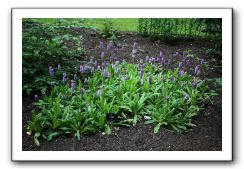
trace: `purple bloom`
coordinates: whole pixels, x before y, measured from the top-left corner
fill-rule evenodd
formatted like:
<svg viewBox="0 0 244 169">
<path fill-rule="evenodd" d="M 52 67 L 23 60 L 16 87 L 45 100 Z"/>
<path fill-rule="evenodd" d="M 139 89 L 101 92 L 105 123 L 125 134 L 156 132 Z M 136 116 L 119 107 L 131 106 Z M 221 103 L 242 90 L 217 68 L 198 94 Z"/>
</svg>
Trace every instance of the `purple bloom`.
<svg viewBox="0 0 244 169">
<path fill-rule="evenodd" d="M 103 73 L 106 78 L 106 73 L 107 75 L 106 70 L 106 68 L 105 70 L 104 68 Z"/>
<path fill-rule="evenodd" d="M 67 80 L 66 72 L 63 72 L 63 79 L 62 80 L 64 84 Z"/>
<path fill-rule="evenodd" d="M 107 51 L 109 51 L 113 46 L 112 42 L 109 42 L 108 46 L 107 44 Z"/>
<path fill-rule="evenodd" d="M 73 80 L 71 80 L 71 93 L 74 93 L 75 87 L 75 81 Z"/>
<path fill-rule="evenodd" d="M 85 73 L 85 69 L 84 66 L 80 65 L 80 71 L 83 75 Z"/>
<path fill-rule="evenodd" d="M 190 61 L 188 59 L 186 62 L 186 66 L 189 67 L 190 67 Z"/>
<path fill-rule="evenodd" d="M 143 78 L 144 73 L 144 69 L 145 68 L 141 67 L 140 72 L 140 78 Z"/>
<path fill-rule="evenodd" d="M 201 72 L 200 69 L 199 69 L 196 74 L 198 76 L 199 76 Z"/>
<path fill-rule="evenodd" d="M 99 43 L 99 47 L 102 48 L 104 47 L 104 45 L 103 41 L 100 41 Z"/>
<path fill-rule="evenodd" d="M 120 73 L 120 68 L 119 65 L 116 71 L 116 73 Z"/>
<path fill-rule="evenodd" d="M 111 55 L 109 58 L 110 63 L 111 62 L 113 61 L 113 57 Z"/>
<path fill-rule="evenodd" d="M 162 51 L 160 51 L 160 58 L 163 58 L 164 55 Z"/>
<path fill-rule="evenodd" d="M 104 61 L 103 64 L 103 68 L 106 69 L 106 61 Z"/>
<path fill-rule="evenodd" d="M 92 67 L 91 70 L 92 75 L 94 73 L 94 69 L 96 68 Z"/>
<path fill-rule="evenodd" d="M 150 61 L 149 60 L 149 56 L 146 56 L 146 62 Z"/>
<path fill-rule="evenodd" d="M 174 84 L 176 82 L 176 78 L 174 76 L 173 80 Z"/>
<path fill-rule="evenodd" d="M 200 62 L 200 64 L 204 64 L 204 59 L 201 59 Z"/>
<path fill-rule="evenodd" d="M 98 64 L 96 59 L 94 62 L 94 68 L 97 68 Z"/>
<path fill-rule="evenodd" d="M 152 76 L 151 74 L 148 78 L 148 81 L 151 86 L 152 84 Z"/>
<path fill-rule="evenodd" d="M 97 70 L 100 70 L 101 68 L 99 64 L 97 67 Z"/>
<path fill-rule="evenodd" d="M 182 66 L 182 62 L 179 62 L 178 67 L 181 68 Z"/>
<path fill-rule="evenodd" d="M 84 80 L 85 85 L 86 84 L 88 83 L 88 79 L 86 77 Z"/>
<path fill-rule="evenodd" d="M 177 57 L 179 54 L 179 52 L 175 52 L 173 55 L 173 57 Z"/>
<path fill-rule="evenodd" d="M 119 49 L 118 48 L 114 48 L 113 51 L 115 54 L 118 54 Z"/>
<path fill-rule="evenodd" d="M 179 73 L 179 77 L 182 77 L 184 75 L 184 71 L 182 69 Z"/>
<path fill-rule="evenodd" d="M 197 65 L 195 68 L 195 73 L 196 75 L 199 69 L 200 69 L 200 65 Z"/>
<path fill-rule="evenodd" d="M 77 74 L 74 74 L 74 80 L 77 80 Z"/>
<path fill-rule="evenodd" d="M 49 70 L 49 72 L 51 77 L 54 77 L 54 70 L 50 65 Z"/>
<path fill-rule="evenodd" d="M 104 57 L 104 52 L 101 52 L 101 56 L 100 54 L 102 61 Z"/>
<path fill-rule="evenodd" d="M 196 87 L 197 85 L 197 81 L 195 77 L 194 78 L 192 84 L 193 87 Z"/>
<path fill-rule="evenodd" d="M 127 73 L 125 79 L 126 80 L 130 79 L 129 78 Z"/>
<path fill-rule="evenodd" d="M 108 71 L 107 76 L 108 80 L 110 80 L 110 73 Z"/>
<path fill-rule="evenodd" d="M 35 100 L 37 101 L 39 98 L 37 94 L 35 94 L 34 97 Z"/>
<path fill-rule="evenodd" d="M 125 69 L 126 74 L 128 74 L 128 68 Z"/>
</svg>

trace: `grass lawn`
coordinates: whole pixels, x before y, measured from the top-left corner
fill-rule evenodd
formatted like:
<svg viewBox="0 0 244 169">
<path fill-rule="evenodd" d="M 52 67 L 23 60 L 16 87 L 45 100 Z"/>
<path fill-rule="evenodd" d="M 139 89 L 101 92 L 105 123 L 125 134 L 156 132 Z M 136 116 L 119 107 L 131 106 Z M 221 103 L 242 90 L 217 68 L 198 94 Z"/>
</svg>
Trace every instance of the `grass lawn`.
<svg viewBox="0 0 244 169">
<path fill-rule="evenodd" d="M 113 23 L 115 27 L 118 31 L 135 32 L 138 30 L 138 19 L 136 18 L 106 18 L 106 19 L 106 20 L 110 20 L 114 22 Z M 99 30 L 103 28 L 103 23 L 105 19 L 105 18 L 104 18 L 87 18 L 83 20 L 85 25 L 88 26 L 98 29 L 100 29 Z M 31 19 L 38 22 L 47 23 L 57 23 L 57 19 L 55 18 L 40 18 L 36 19 Z M 71 21 L 77 20 L 78 19 L 67 19 Z"/>
</svg>

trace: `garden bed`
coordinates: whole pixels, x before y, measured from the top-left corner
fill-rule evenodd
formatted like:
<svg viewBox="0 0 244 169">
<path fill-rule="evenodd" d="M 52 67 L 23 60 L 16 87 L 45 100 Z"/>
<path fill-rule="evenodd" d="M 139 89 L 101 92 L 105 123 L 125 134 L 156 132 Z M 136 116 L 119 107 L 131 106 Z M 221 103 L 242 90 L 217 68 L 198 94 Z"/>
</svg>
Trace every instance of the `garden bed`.
<svg viewBox="0 0 244 169">
<path fill-rule="evenodd" d="M 197 125 L 197 127 L 193 127 L 190 131 L 178 134 L 162 126 L 160 130 L 157 134 L 154 134 L 154 125 L 145 125 L 143 118 L 139 123 L 134 126 L 126 127 L 120 127 L 112 130 L 112 135 L 104 135 L 102 131 L 97 133 L 88 135 L 82 134 L 79 141 L 72 135 L 61 135 L 49 142 L 43 139 L 41 140 L 41 144 L 39 147 L 34 144 L 33 137 L 26 134 L 26 127 L 27 121 L 31 120 L 33 105 L 32 106 L 33 97 L 24 96 L 23 99 L 23 151 L 30 151 L 38 150 L 49 151 L 55 151 L 60 150 L 67 151 L 72 150 L 76 151 L 87 150 L 97 151 L 128 150 L 134 151 L 139 150 L 160 150 L 164 151 L 171 150 L 207 151 L 211 151 L 213 150 L 222 151 L 222 102 L 221 87 L 213 85 L 212 81 L 209 85 L 211 89 L 216 90 L 219 95 L 212 98 L 212 104 L 209 102 L 204 102 L 204 109 L 200 111 L 198 116 L 193 119 L 193 123 Z M 159 51 L 163 51 L 167 57 L 171 57 L 172 53 L 176 51 L 180 52 L 187 49 L 191 50 L 195 54 L 210 62 L 209 67 L 211 67 L 210 57 L 206 57 L 206 50 L 212 46 L 212 42 L 202 41 L 178 41 L 174 46 L 170 46 L 159 41 L 152 41 L 148 38 L 139 36 L 133 33 L 121 33 L 117 35 L 121 48 L 124 48 L 123 55 L 120 55 L 120 60 L 125 60 L 130 63 L 138 63 L 142 57 L 144 60 L 146 56 L 159 56 Z M 91 57 L 100 59 L 99 41 L 102 40 L 97 33 L 89 29 L 80 29 L 78 28 L 73 30 L 77 33 L 81 33 L 83 36 L 86 55 L 81 57 L 80 60 L 85 61 L 89 61 Z M 209 69 L 201 74 L 201 78 L 221 78 L 222 74 L 220 69 L 215 68 L 213 69 Z M 132 45 L 136 41 L 140 47 L 140 49 L 135 59 L 132 59 L 131 55 Z M 176 66 L 173 62 L 168 68 L 172 68 Z"/>
</svg>

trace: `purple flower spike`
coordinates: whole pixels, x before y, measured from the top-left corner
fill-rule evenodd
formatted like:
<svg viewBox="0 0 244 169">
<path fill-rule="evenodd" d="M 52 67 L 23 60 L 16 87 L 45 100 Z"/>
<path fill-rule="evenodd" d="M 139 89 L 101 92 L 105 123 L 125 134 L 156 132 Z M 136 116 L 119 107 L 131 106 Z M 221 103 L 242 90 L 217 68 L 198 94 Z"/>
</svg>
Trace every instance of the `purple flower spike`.
<svg viewBox="0 0 244 169">
<path fill-rule="evenodd" d="M 106 78 L 107 72 L 106 74 L 106 69 L 105 70 L 104 68 L 103 73 Z"/>
<path fill-rule="evenodd" d="M 98 63 L 96 59 L 94 62 L 94 68 L 96 69 L 98 65 Z"/>
<path fill-rule="evenodd" d="M 143 78 L 144 72 L 144 68 L 142 67 L 140 71 L 140 78 Z"/>
<path fill-rule="evenodd" d="M 84 80 L 85 85 L 86 84 L 88 83 L 88 79 L 86 77 Z"/>
<path fill-rule="evenodd" d="M 146 62 L 150 61 L 149 60 L 149 56 L 146 56 Z"/>
<path fill-rule="evenodd" d="M 111 55 L 109 58 L 110 63 L 111 62 L 113 61 L 113 57 Z"/>
<path fill-rule="evenodd" d="M 120 67 L 118 67 L 116 71 L 116 73 L 120 73 Z"/>
<path fill-rule="evenodd" d="M 100 54 L 102 61 L 104 57 L 104 52 L 101 52 L 101 56 Z"/>
<path fill-rule="evenodd" d="M 103 68 L 106 69 L 106 61 L 104 61 L 103 64 Z"/>
<path fill-rule="evenodd" d="M 200 69 L 200 65 L 197 65 L 195 68 L 195 73 L 196 75 L 199 69 Z"/>
<path fill-rule="evenodd" d="M 126 74 L 128 74 L 128 68 L 125 69 Z"/>
<path fill-rule="evenodd" d="M 77 80 L 77 74 L 74 74 L 74 80 Z"/>
<path fill-rule="evenodd" d="M 109 42 L 108 46 L 107 44 L 107 51 L 109 51 L 113 46 L 112 42 Z"/>
<path fill-rule="evenodd" d="M 54 70 L 50 65 L 49 70 L 49 72 L 51 77 L 54 77 Z"/>
<path fill-rule="evenodd" d="M 74 93 L 75 89 L 75 81 L 73 80 L 71 80 L 71 93 Z"/>
<path fill-rule="evenodd" d="M 198 77 L 201 73 L 200 69 L 199 69 L 196 74 Z"/>
<path fill-rule="evenodd" d="M 85 67 L 81 65 L 80 66 L 80 71 L 83 75 L 85 72 Z"/>
<path fill-rule="evenodd" d="M 110 80 L 110 73 L 108 71 L 107 76 L 108 80 Z"/>
<path fill-rule="evenodd" d="M 97 70 L 101 70 L 101 68 L 99 64 L 97 67 Z"/>
<path fill-rule="evenodd" d="M 204 59 L 201 59 L 200 62 L 200 64 L 204 64 Z"/>
<path fill-rule="evenodd" d="M 148 81 L 151 86 L 152 84 L 152 76 L 151 74 L 148 78 Z"/>
<path fill-rule="evenodd" d="M 195 77 L 194 78 L 192 84 L 193 87 L 196 87 L 197 85 L 197 81 Z"/>
<path fill-rule="evenodd" d="M 37 94 L 35 94 L 34 97 L 35 100 L 37 101 L 39 98 Z"/>
<path fill-rule="evenodd" d="M 182 69 L 179 73 L 179 77 L 182 77 L 184 75 L 184 71 Z"/>
<path fill-rule="evenodd" d="M 66 72 L 63 72 L 63 79 L 62 80 L 64 84 L 67 80 Z"/>
<path fill-rule="evenodd" d="M 176 78 L 174 76 L 173 80 L 174 84 L 176 82 Z"/>
<path fill-rule="evenodd" d="M 99 47 L 102 48 L 104 47 L 104 45 L 103 41 L 100 41 L 99 43 Z"/>
<path fill-rule="evenodd" d="M 178 67 L 181 68 L 182 66 L 182 62 L 179 62 Z"/>
<path fill-rule="evenodd" d="M 186 62 L 186 66 L 189 67 L 190 67 L 190 61 L 188 59 Z"/>
<path fill-rule="evenodd" d="M 160 51 L 160 58 L 163 58 L 163 54 L 164 55 L 162 51 Z"/>
<path fill-rule="evenodd" d="M 130 79 L 129 78 L 127 73 L 125 79 L 126 80 Z"/>
</svg>

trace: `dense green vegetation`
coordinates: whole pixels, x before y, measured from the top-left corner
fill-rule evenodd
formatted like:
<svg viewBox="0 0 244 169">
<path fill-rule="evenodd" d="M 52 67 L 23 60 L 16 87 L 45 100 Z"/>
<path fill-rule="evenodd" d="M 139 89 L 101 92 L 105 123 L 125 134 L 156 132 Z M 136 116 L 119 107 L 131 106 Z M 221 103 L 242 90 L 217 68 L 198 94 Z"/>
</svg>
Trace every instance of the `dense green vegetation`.
<svg viewBox="0 0 244 169">
<path fill-rule="evenodd" d="M 171 44 L 184 35 L 190 38 L 205 35 L 200 29 L 202 23 L 209 26 L 212 20 L 204 20 L 193 26 L 186 24 L 182 32 L 174 25 L 179 25 L 181 19 L 174 19 L 163 21 L 159 19 L 141 19 L 131 18 L 97 19 L 93 18 L 87 19 L 62 19 L 48 18 L 44 19 L 23 19 L 23 58 L 23 93 L 34 95 L 34 106 L 32 119 L 26 127 L 28 135 L 32 135 L 36 144 L 40 146 L 40 138 L 51 140 L 58 135 L 67 134 L 72 134 L 79 140 L 82 134 L 99 132 L 100 131 L 110 135 L 114 127 L 135 125 L 140 122 L 154 125 L 154 133 L 158 133 L 162 125 L 176 132 L 188 131 L 195 126 L 193 119 L 202 108 L 202 103 L 217 93 L 208 88 L 206 81 L 200 77 L 208 67 L 208 62 L 198 57 L 189 50 L 178 50 L 167 58 L 163 51 L 158 51 L 159 56 L 143 56 L 139 62 L 130 63 L 125 61 L 121 52 L 131 50 L 130 55 L 133 59 L 140 50 L 138 42 L 134 42 L 120 49 L 116 44 L 118 32 L 125 31 L 136 32 L 152 38 L 157 38 Z M 85 49 L 84 44 L 91 39 L 84 39 L 82 32 L 91 29 L 97 32 L 96 36 L 100 39 L 96 44 L 92 44 L 92 48 Z M 217 43 L 216 47 L 208 52 L 220 51 L 221 41 L 214 36 Z M 98 50 L 99 55 L 87 56 L 87 50 Z M 221 31 L 217 32 L 210 27 L 205 29 L 211 34 L 217 34 L 221 35 Z M 145 27 L 145 21 L 153 21 L 151 25 Z M 82 60 L 85 56 L 90 59 Z M 170 23 L 168 27 L 164 25 Z M 222 82 L 218 78 L 218 83 Z"/>
</svg>

